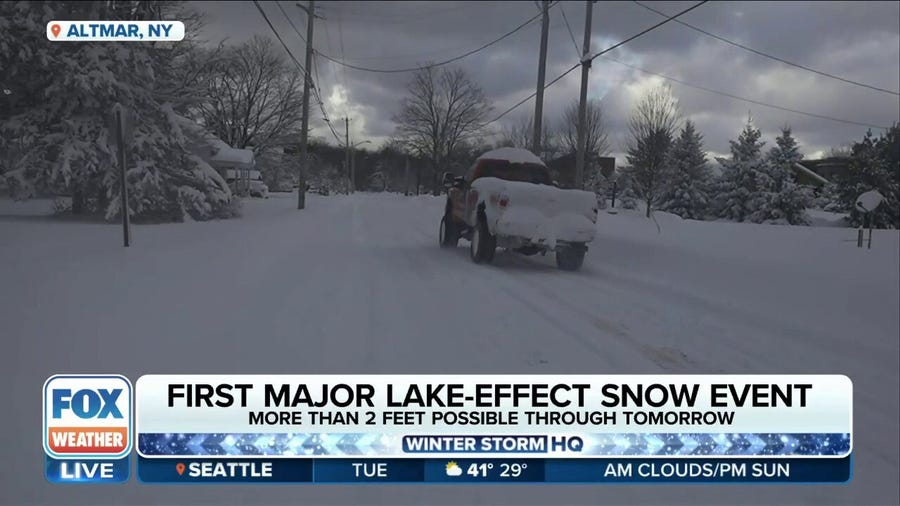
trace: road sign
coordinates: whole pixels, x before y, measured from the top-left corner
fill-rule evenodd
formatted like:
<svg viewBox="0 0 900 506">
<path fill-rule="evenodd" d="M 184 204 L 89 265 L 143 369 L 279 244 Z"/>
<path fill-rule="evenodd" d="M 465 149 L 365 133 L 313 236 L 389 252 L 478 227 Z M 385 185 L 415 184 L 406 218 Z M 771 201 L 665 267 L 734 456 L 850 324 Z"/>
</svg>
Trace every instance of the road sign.
<svg viewBox="0 0 900 506">
<path fill-rule="evenodd" d="M 118 133 L 118 122 L 117 115 L 120 110 L 122 114 L 123 132 L 123 139 L 127 142 L 131 139 L 135 122 L 134 115 L 132 110 L 123 106 L 117 102 L 113 107 L 107 119 L 107 125 L 109 133 L 109 139 L 111 143 L 116 141 Z"/>
</svg>

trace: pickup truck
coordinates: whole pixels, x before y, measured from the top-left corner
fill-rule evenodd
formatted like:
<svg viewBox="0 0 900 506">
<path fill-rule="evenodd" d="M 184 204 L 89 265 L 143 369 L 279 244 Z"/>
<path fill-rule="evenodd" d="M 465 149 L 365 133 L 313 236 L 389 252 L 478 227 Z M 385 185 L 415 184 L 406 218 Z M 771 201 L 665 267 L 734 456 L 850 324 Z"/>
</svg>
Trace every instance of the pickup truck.
<svg viewBox="0 0 900 506">
<path fill-rule="evenodd" d="M 470 240 L 470 256 L 475 263 L 491 263 L 498 247 L 528 255 L 540 253 L 555 252 L 557 266 L 562 270 L 577 271 L 582 265 L 588 242 L 593 241 L 598 210 L 596 195 L 592 192 L 558 188 L 552 181 L 548 168 L 540 159 L 527 150 L 514 148 L 500 148 L 483 154 L 476 160 L 463 177 L 456 177 L 451 173 L 444 173 L 443 183 L 447 190 L 447 198 L 439 232 L 441 247 L 456 247 L 461 237 Z"/>
</svg>

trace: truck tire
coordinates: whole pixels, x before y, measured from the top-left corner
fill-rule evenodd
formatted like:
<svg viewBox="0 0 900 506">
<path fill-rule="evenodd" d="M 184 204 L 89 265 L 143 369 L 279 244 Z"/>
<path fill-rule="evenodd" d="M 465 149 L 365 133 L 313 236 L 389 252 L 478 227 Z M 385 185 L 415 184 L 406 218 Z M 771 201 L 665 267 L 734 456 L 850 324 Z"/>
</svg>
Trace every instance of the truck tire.
<svg viewBox="0 0 900 506">
<path fill-rule="evenodd" d="M 452 218 L 445 214 L 441 219 L 439 233 L 439 242 L 441 247 L 444 248 L 456 247 L 458 245 L 459 235 Z"/>
<path fill-rule="evenodd" d="M 480 212 L 473 232 L 470 247 L 470 255 L 474 263 L 492 263 L 496 249 L 496 237 L 490 234 L 484 215 Z"/>
<path fill-rule="evenodd" d="M 556 251 L 556 262 L 559 269 L 566 271 L 577 271 L 582 267 L 586 250 L 583 248 L 564 247 Z"/>
</svg>

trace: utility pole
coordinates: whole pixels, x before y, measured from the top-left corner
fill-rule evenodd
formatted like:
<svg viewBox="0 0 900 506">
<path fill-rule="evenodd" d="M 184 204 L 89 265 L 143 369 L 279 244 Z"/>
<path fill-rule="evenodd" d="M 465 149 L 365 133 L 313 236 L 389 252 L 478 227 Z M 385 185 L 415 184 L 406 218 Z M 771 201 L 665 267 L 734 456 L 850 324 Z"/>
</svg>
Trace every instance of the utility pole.
<svg viewBox="0 0 900 506">
<path fill-rule="evenodd" d="M 586 0 L 586 14 L 584 34 L 583 51 L 581 62 L 581 83 L 577 133 L 577 147 L 575 177 L 575 188 L 579 189 L 583 189 L 584 183 L 584 174 L 586 154 L 587 128 L 588 128 L 586 115 L 587 103 L 588 81 L 589 72 L 591 65 L 590 52 L 591 54 L 591 34 L 592 12 L 593 0 Z"/>
<path fill-rule="evenodd" d="M 532 147 L 534 154 L 539 157 L 541 156 L 542 113 L 545 79 L 549 24 L 549 0 L 542 0 L 542 25 L 540 53 L 534 117 Z"/>
<path fill-rule="evenodd" d="M 348 194 L 353 192 L 353 177 L 351 165 L 351 147 L 349 137 L 349 118 L 345 117 L 345 148 L 345 168 L 347 176 L 349 180 L 348 187 Z"/>
<path fill-rule="evenodd" d="M 309 0 L 308 7 L 304 7 L 298 1 L 297 5 L 306 10 L 308 22 L 307 30 L 303 94 L 302 114 L 300 148 L 300 166 L 298 180 L 298 210 L 305 209 L 305 197 L 307 182 L 307 175 L 309 162 L 308 149 L 309 105 L 309 98 L 311 77 L 313 41 L 313 31 L 315 15 L 315 0 Z"/>
</svg>

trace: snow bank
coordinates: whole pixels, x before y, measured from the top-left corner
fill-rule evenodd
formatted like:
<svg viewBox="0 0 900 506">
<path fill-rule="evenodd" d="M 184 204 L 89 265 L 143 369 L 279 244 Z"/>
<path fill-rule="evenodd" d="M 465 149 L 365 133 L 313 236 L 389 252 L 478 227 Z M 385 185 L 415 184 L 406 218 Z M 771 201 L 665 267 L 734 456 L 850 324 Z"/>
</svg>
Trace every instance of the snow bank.
<svg viewBox="0 0 900 506">
<path fill-rule="evenodd" d="M 807 213 L 810 219 L 810 226 L 819 227 L 841 227 L 848 228 L 848 215 L 845 213 L 837 213 L 814 209 L 807 209 Z"/>
</svg>

